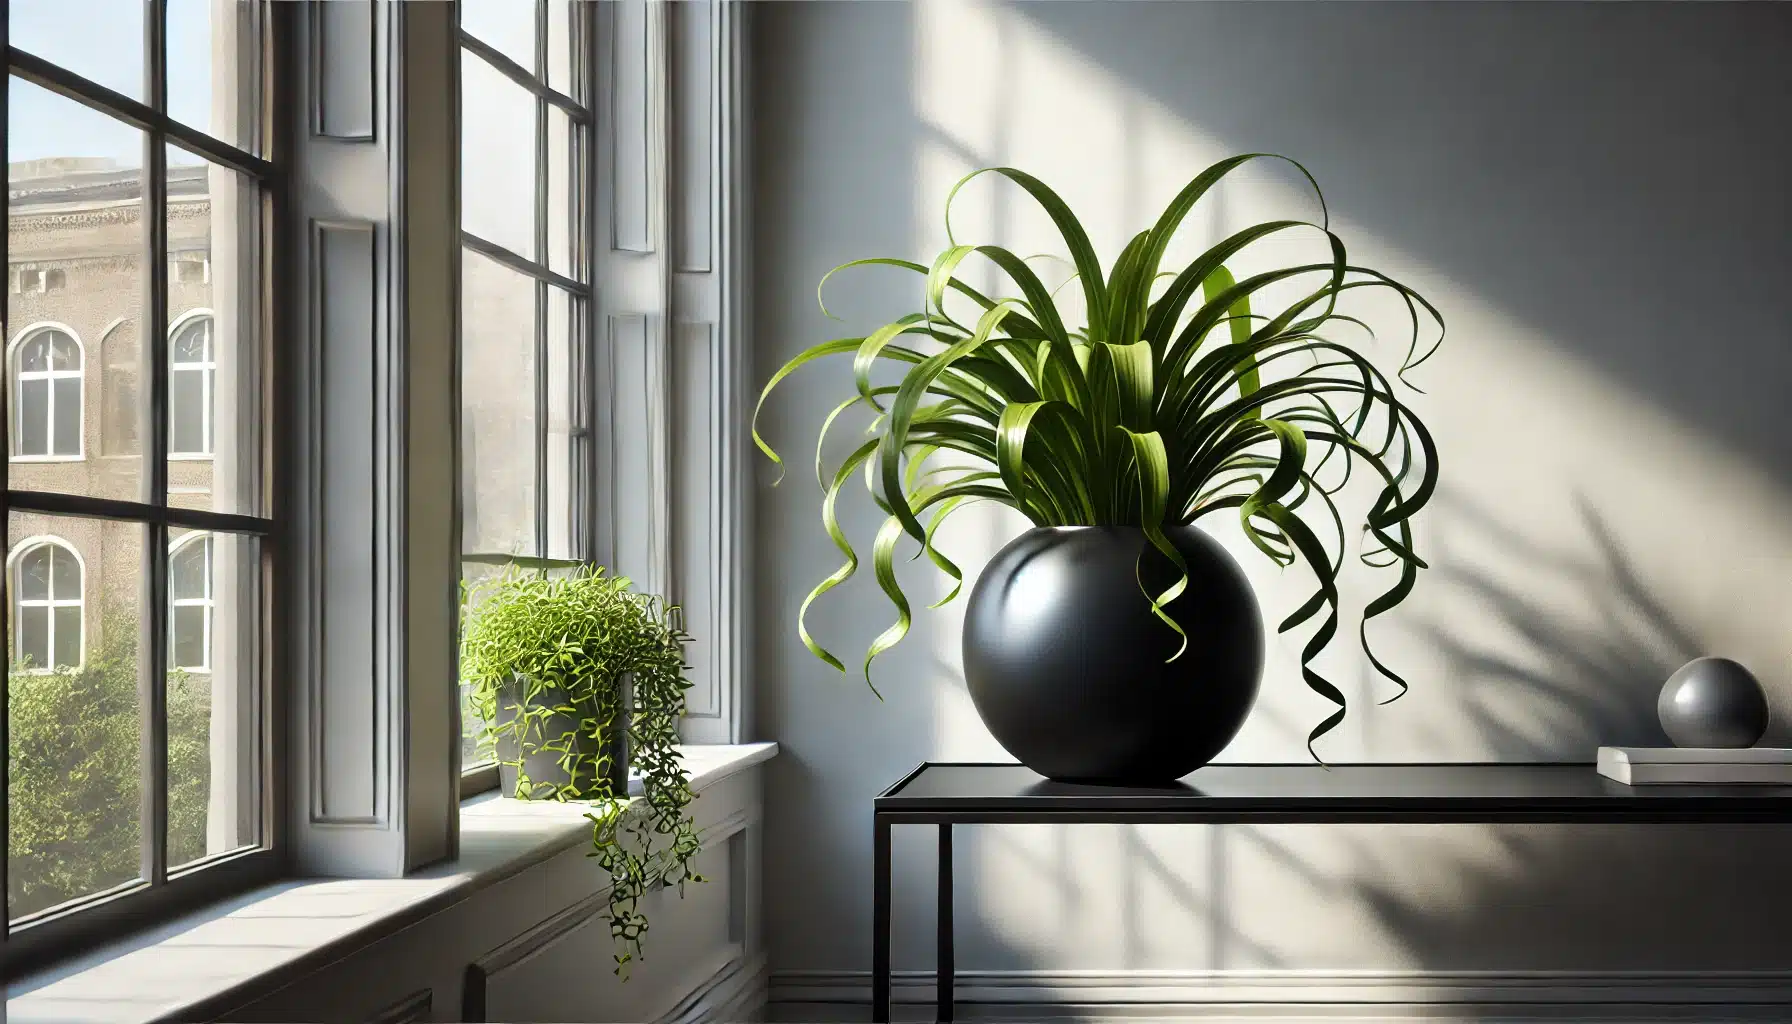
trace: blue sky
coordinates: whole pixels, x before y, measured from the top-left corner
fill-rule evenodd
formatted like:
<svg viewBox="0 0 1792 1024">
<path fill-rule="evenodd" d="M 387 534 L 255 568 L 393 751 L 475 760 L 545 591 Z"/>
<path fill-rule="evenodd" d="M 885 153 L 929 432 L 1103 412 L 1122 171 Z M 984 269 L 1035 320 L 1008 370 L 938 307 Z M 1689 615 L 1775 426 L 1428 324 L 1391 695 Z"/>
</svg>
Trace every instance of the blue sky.
<svg viewBox="0 0 1792 1024">
<path fill-rule="evenodd" d="M 10 35 L 12 44 L 134 98 L 143 99 L 143 4 L 138 0 L 10 0 Z M 55 156 L 107 157 L 125 166 L 141 165 L 141 133 L 78 104 L 14 78 L 10 88 L 8 162 Z M 211 79 L 211 0 L 168 0 L 169 112 L 200 129 L 208 129 Z"/>
</svg>

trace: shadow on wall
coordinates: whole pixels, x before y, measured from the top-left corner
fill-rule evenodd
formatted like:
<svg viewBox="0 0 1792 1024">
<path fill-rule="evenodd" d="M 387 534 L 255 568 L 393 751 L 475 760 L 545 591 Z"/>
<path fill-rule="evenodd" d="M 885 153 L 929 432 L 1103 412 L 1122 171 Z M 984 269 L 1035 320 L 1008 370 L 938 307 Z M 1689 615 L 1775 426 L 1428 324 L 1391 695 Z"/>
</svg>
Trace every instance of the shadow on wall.
<svg viewBox="0 0 1792 1024">
<path fill-rule="evenodd" d="M 1236 146 L 1293 154 L 1318 172 L 1334 211 L 1437 267 L 1687 423 L 1707 428 L 1782 478 L 1792 478 L 1792 435 L 1782 429 L 1783 389 L 1792 372 L 1781 294 L 1792 272 L 1792 136 L 1783 129 L 1792 104 L 1791 5 L 1226 4 L 1140 5 L 1119 16 L 1099 3 L 1012 3 L 1010 8 L 1193 125 Z"/>
<path fill-rule="evenodd" d="M 1384 837 L 1357 843 L 1365 864 L 1352 885 L 1352 898 L 1363 902 L 1389 934 L 1397 937 L 1415 966 L 1443 971 L 1555 970 L 1573 972 L 1784 971 L 1783 922 L 1792 911 L 1792 889 L 1762 882 L 1782 875 L 1792 836 L 1784 826 L 1703 826 L 1696 829 L 1553 825 L 1499 830 L 1475 827 L 1473 842 L 1454 842 L 1438 833 L 1409 835 L 1419 853 L 1391 859 Z M 1432 887 L 1420 900 L 1405 865 Z"/>
<path fill-rule="evenodd" d="M 1491 633 L 1510 638 L 1495 646 L 1468 639 L 1450 623 L 1421 617 L 1417 632 L 1442 653 L 1450 676 L 1459 681 L 1465 712 L 1498 760 L 1531 761 L 1557 759 L 1563 750 L 1591 751 L 1599 745 L 1671 746 L 1660 727 L 1655 704 L 1662 684 L 1675 669 L 1706 651 L 1661 599 L 1643 584 L 1621 542 L 1584 498 L 1575 503 L 1587 542 L 1567 550 L 1542 546 L 1502 524 L 1494 512 L 1448 489 L 1439 494 L 1439 511 L 1450 516 L 1453 529 L 1475 531 L 1499 553 L 1498 562 L 1507 570 L 1497 576 L 1439 557 L 1432 571 L 1437 585 L 1468 594 L 1492 621 Z M 1568 617 L 1531 599 L 1530 589 L 1571 595 L 1579 614 Z"/>
<path fill-rule="evenodd" d="M 1792 103 L 1792 68 L 1776 51 L 1792 33 L 1792 7 L 1428 6 L 1010 4 L 1011 11 L 1228 146 L 1295 153 L 1319 171 L 1335 210 L 1452 277 L 1680 421 L 1724 440 L 1774 478 L 1792 479 L 1792 440 L 1779 426 L 1792 355 L 1775 298 L 1792 276 L 1792 145 L 1782 127 Z M 1633 829 L 1339 831 L 1184 828 L 1170 845 L 1128 829 L 1113 843 L 1091 831 L 971 830 L 960 842 L 960 969 L 1139 968 L 1163 953 L 1163 919 L 1194 920 L 1205 936 L 1176 951 L 1179 969 L 1314 967 L 1349 958 L 1350 931 L 1325 939 L 1304 915 L 1361 923 L 1396 960 L 1441 969 L 1754 967 L 1784 959 L 1787 886 L 1758 887 L 1783 872 L 1785 842 L 1747 843 L 1737 829 L 1650 836 Z M 826 367 L 779 393 L 761 427 L 790 460 L 782 487 L 755 481 L 758 721 L 784 748 L 767 777 L 767 915 L 775 976 L 817 972 L 858 984 L 869 961 L 870 798 L 922 759 L 964 756 L 945 719 L 963 709 L 947 617 L 922 614 L 910 639 L 878 663 L 884 701 L 811 659 L 793 637 L 798 604 L 839 559 L 820 526 L 805 444 L 843 390 L 844 367 Z M 829 305 L 848 325 L 825 323 L 814 307 L 814 284 L 830 267 L 871 253 L 923 257 L 921 221 L 935 219 L 923 149 L 946 145 L 914 109 L 914 7 L 815 3 L 755 10 L 755 352 L 759 382 L 804 346 L 914 309 L 911 283 L 871 272 L 830 282 Z M 1584 500 L 1576 507 L 1583 542 L 1561 550 L 1460 491 L 1441 494 L 1438 511 L 1499 556 L 1497 574 L 1469 562 L 1438 561 L 1430 585 L 1467 597 L 1508 641 L 1494 646 L 1416 611 L 1410 622 L 1462 685 L 1462 713 L 1500 759 L 1551 759 L 1601 743 L 1659 744 L 1653 701 L 1667 674 L 1713 641 L 1685 623 L 1684 604 L 1650 586 L 1607 516 Z M 933 830 L 899 829 L 895 846 L 897 970 L 932 967 Z M 817 604 L 809 625 L 851 664 L 891 612 L 864 577 Z M 1254 910 L 1267 875 L 1299 885 L 1292 917 Z M 1582 601 L 1582 615 L 1564 617 L 1526 592 L 1528 578 Z M 1030 905 L 1065 931 L 1014 929 L 997 908 Z M 877 530 L 877 514 L 861 499 L 843 507 L 846 530 L 863 541 Z M 989 152 L 952 152 L 979 165 L 1009 159 L 998 123 Z"/>
</svg>

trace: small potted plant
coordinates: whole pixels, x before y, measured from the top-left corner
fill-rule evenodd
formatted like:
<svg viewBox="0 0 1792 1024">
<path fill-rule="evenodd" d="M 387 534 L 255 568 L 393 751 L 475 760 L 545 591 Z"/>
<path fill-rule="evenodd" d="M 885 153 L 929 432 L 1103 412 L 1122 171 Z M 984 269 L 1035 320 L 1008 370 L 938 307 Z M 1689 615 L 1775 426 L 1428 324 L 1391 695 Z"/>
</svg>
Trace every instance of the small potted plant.
<svg viewBox="0 0 1792 1024">
<path fill-rule="evenodd" d="M 464 584 L 461 670 L 471 711 L 482 723 L 477 736 L 481 751 L 499 763 L 502 792 L 515 798 L 589 802 L 595 856 L 610 875 L 609 913 L 619 975 L 639 955 L 648 924 L 638 901 L 661 886 L 705 881 L 691 866 L 701 844 L 688 807 L 694 796 L 678 748 L 677 720 L 685 713 L 685 634 L 680 609 L 633 590 L 627 578 L 606 575 L 603 569 L 578 563 L 512 558 L 503 573 Z M 630 778 L 639 778 L 640 798 L 630 799 Z"/>
<path fill-rule="evenodd" d="M 1249 582 L 1231 556 L 1201 528 L 1209 517 L 1229 516 L 1256 550 L 1282 566 L 1304 561 L 1317 579 L 1313 595 L 1280 623 L 1283 631 L 1313 624 L 1300 656 L 1305 683 L 1336 707 L 1310 731 L 1307 748 L 1343 719 L 1345 693 L 1313 665 L 1337 633 L 1347 530 L 1338 495 L 1357 468 L 1368 509 L 1360 560 L 1392 577 L 1361 613 L 1368 662 L 1403 693 L 1407 685 L 1371 651 L 1366 625 L 1407 598 L 1422 566 L 1411 523 L 1436 490 L 1438 458 L 1430 433 L 1405 400 L 1404 375 L 1435 350 L 1421 345 L 1422 321 L 1442 319 L 1419 294 L 1377 270 L 1354 264 L 1326 219 L 1284 219 L 1247 226 L 1190 259 L 1169 261 L 1170 244 L 1192 209 L 1225 175 L 1262 154 L 1246 154 L 1207 167 L 1105 269 L 1069 205 L 1039 179 L 1011 167 L 988 168 L 960 179 L 946 199 L 949 246 L 927 265 L 900 258 L 862 258 L 835 269 L 880 265 L 916 273 L 925 282 L 921 308 L 867 334 L 817 343 L 773 373 L 760 403 L 790 374 L 826 356 L 851 356 L 851 385 L 821 427 L 816 461 L 823 525 L 844 561 L 803 600 L 796 630 L 809 651 L 841 672 L 845 666 L 809 634 L 802 617 L 814 601 L 855 574 L 861 562 L 837 515 L 839 495 L 861 472 L 885 518 L 869 553 L 876 580 L 894 607 L 895 622 L 869 645 L 863 668 L 907 634 L 912 610 L 894 569 L 899 544 L 911 544 L 957 583 L 961 570 L 934 545 L 940 523 L 970 502 L 994 502 L 1014 509 L 1034 525 L 990 560 L 969 597 L 963 636 L 963 668 L 971 701 L 996 739 L 1039 774 L 1063 780 L 1159 784 L 1200 768 L 1231 740 L 1255 703 L 1263 661 L 1262 623 Z M 951 196 L 985 172 L 1019 186 L 1053 222 L 1069 253 L 1070 276 L 1050 284 L 1028 259 L 997 245 L 962 244 L 951 236 Z M 1371 358 L 1359 345 L 1370 324 L 1346 311 L 1342 301 L 1367 288 L 1392 293 L 1409 343 L 1393 359 Z M 872 417 L 870 435 L 831 470 L 821 460 L 830 426 L 856 405 Z M 1322 256 L 1289 265 L 1258 244 L 1299 234 L 1315 238 Z M 994 287 L 978 289 L 959 274 L 963 265 L 993 271 Z M 1228 266 L 1252 258 L 1264 270 L 1235 277 Z M 780 459 L 755 430 L 753 439 L 773 462 Z"/>
</svg>

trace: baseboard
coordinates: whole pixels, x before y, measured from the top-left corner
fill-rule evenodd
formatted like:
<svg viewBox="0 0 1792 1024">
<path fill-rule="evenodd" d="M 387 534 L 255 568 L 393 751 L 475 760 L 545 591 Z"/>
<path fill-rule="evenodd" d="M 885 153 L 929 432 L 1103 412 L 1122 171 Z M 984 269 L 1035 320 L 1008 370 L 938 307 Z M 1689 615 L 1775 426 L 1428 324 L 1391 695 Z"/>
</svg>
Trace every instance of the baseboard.
<svg viewBox="0 0 1792 1024">
<path fill-rule="evenodd" d="M 957 972 L 954 1002 L 958 1017 L 1097 1020 L 1151 1018 L 1159 1020 L 1277 1019 L 1282 1020 L 1400 1019 L 1444 1021 L 1508 1019 L 1739 1020 L 1792 1020 L 1792 971 L 1643 972 L 1233 971 L 971 971 Z M 861 1020 L 870 1000 L 870 974 L 863 971 L 785 971 L 772 974 L 769 995 L 772 1020 Z M 933 972 L 905 971 L 892 975 L 893 1016 L 902 1019 L 931 1018 L 936 991 Z"/>
</svg>

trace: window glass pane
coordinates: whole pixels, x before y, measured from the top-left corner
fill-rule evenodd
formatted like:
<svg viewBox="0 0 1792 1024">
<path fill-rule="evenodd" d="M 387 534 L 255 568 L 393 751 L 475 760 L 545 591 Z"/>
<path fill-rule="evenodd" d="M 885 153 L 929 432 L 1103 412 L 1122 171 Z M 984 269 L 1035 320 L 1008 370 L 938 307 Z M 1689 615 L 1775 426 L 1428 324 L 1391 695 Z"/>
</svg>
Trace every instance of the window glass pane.
<svg viewBox="0 0 1792 1024">
<path fill-rule="evenodd" d="M 79 347 L 71 337 L 59 331 L 49 331 L 45 335 L 49 342 L 50 360 L 50 369 L 57 371 L 76 371 L 82 369 L 83 360 Z"/>
<path fill-rule="evenodd" d="M 531 0 L 462 0 L 460 7 L 461 28 L 499 51 L 527 70 L 537 73 L 536 50 L 536 4 Z"/>
<path fill-rule="evenodd" d="M 144 140 L 142 131 L 16 77 L 10 79 L 8 150 L 10 200 L 8 210 L 9 258 L 13 264 L 44 269 L 43 286 L 8 291 L 6 322 L 22 332 L 41 331 L 43 343 L 30 352 L 22 342 L 13 367 L 20 407 L 9 423 L 14 453 L 90 455 L 78 461 L 14 465 L 10 487 L 127 500 L 141 500 L 141 468 L 137 458 L 98 459 L 92 453 L 119 449 L 97 434 L 107 426 L 85 415 L 88 398 L 131 402 L 131 409 L 115 409 L 108 423 L 135 421 L 135 395 L 125 388 L 100 396 L 106 380 L 89 389 L 87 377 L 99 364 L 99 344 L 108 345 L 105 360 L 142 380 L 133 329 L 119 329 L 140 319 L 144 284 L 141 162 Z M 118 22 L 136 22 L 140 4 L 62 5 L 54 5 L 59 31 L 102 47 Z M 142 52 L 137 27 L 132 27 L 133 55 Z M 72 20 L 77 10 L 88 10 L 89 18 Z M 19 381 L 18 374 L 53 374 Z M 22 7 L 12 7 L 16 31 Z M 115 13 L 102 18 L 94 14 L 102 8 Z"/>
<path fill-rule="evenodd" d="M 462 430 L 463 548 L 466 552 L 539 554 L 536 523 L 537 432 L 535 356 L 536 338 L 536 282 L 472 251 L 465 251 L 462 262 Z"/>
<path fill-rule="evenodd" d="M 530 259 L 538 258 L 535 242 L 536 130 L 536 98 L 474 54 L 462 51 L 462 162 L 461 225 L 466 231 Z"/>
<path fill-rule="evenodd" d="M 257 188 L 242 175 L 172 145 L 168 149 L 168 244 L 181 265 L 200 269 L 168 276 L 170 384 L 167 449 L 171 455 L 211 455 L 211 460 L 183 459 L 169 464 L 170 503 L 179 506 L 242 514 L 261 514 L 262 486 L 263 413 L 258 400 L 262 365 L 256 331 L 255 278 L 259 200 Z"/>
<path fill-rule="evenodd" d="M 172 639 L 170 656 L 172 667 L 190 671 L 204 670 L 207 664 L 208 651 L 206 628 L 208 609 L 197 605 L 179 605 L 171 610 Z"/>
<path fill-rule="evenodd" d="M 186 322 L 176 332 L 171 344 L 171 360 L 177 364 L 203 364 L 209 362 L 209 318 L 200 317 Z"/>
<path fill-rule="evenodd" d="M 470 700 L 471 687 L 463 682 L 458 688 L 461 710 L 462 737 L 461 760 L 463 770 L 493 761 L 495 755 L 489 744 L 481 740 L 480 732 L 486 723 Z M 501 566 L 479 563 L 462 563 L 462 580 L 469 584 L 484 578 L 501 574 L 506 570 Z M 467 605 L 461 609 L 463 624 L 478 605 Z M 463 588 L 463 593 L 471 593 L 475 600 L 484 591 L 480 588 Z"/>
<path fill-rule="evenodd" d="M 469 685 L 462 683 L 457 687 L 462 711 L 461 763 L 463 771 L 495 760 L 492 753 L 481 749 L 479 732 L 485 723 L 469 700 L 471 689 Z"/>
<path fill-rule="evenodd" d="M 69 549 L 59 546 L 48 547 L 51 568 L 50 585 L 50 597 L 54 600 L 66 600 L 79 598 L 85 583 L 79 561 Z"/>
<path fill-rule="evenodd" d="M 170 558 L 169 575 L 171 594 L 176 600 L 205 598 L 209 592 L 208 567 L 208 542 L 201 536 L 177 545 L 172 551 Z"/>
<path fill-rule="evenodd" d="M 20 380 L 17 391 L 19 405 L 15 454 L 26 455 L 49 455 L 50 399 L 50 382 L 46 379 Z M 13 479 L 28 478 L 31 472 L 22 468 L 13 469 Z"/>
<path fill-rule="evenodd" d="M 548 150 L 546 220 L 549 264 L 552 269 L 569 277 L 582 278 L 584 274 L 575 272 L 573 265 L 575 254 L 573 245 L 578 219 L 572 160 L 572 142 L 575 130 L 569 115 L 558 107 L 547 106 Z"/>
<path fill-rule="evenodd" d="M 249 152 L 259 152 L 255 114 L 257 72 L 253 64 L 257 5 L 236 0 L 167 0 L 168 110 L 171 117 Z"/>
<path fill-rule="evenodd" d="M 8 909 L 13 920 L 138 879 L 140 830 L 139 580 L 146 527 L 137 524 L 14 512 L 9 517 L 9 547 L 47 537 L 61 538 L 82 558 L 58 547 L 43 564 L 54 567 L 46 605 L 18 608 L 8 689 L 9 751 Z M 47 671 L 25 671 L 20 658 L 29 654 L 39 663 L 76 661 L 84 643 L 85 659 Z M 78 579 L 83 566 L 92 585 L 84 590 Z"/>
<path fill-rule="evenodd" d="M 50 581 L 54 548 L 50 545 L 41 545 L 28 549 L 18 560 L 18 597 L 25 600 L 46 601 L 50 599 L 51 592 Z"/>
<path fill-rule="evenodd" d="M 171 560 L 169 676 L 167 686 L 168 744 L 168 862 L 172 868 L 259 842 L 259 657 L 257 648 L 260 582 L 259 546 L 254 538 L 218 532 L 184 542 L 177 530 Z"/>
<path fill-rule="evenodd" d="M 144 4 L 111 0 L 11 0 L 9 11 L 10 44 L 59 65 L 115 91 L 139 100 L 144 99 Z"/>
<path fill-rule="evenodd" d="M 189 370 L 177 369 L 170 373 L 169 413 L 170 419 L 170 454 L 191 454 L 205 452 L 204 424 L 205 384 L 205 373 Z"/>
<path fill-rule="evenodd" d="M 548 54 L 547 82 L 551 87 L 576 99 L 581 99 L 572 79 L 572 70 L 575 65 L 573 57 L 573 33 L 574 3 L 570 0 L 548 0 L 547 6 Z"/>
<path fill-rule="evenodd" d="M 53 627 L 54 665 L 59 668 L 79 666 L 82 661 L 82 644 L 83 610 L 80 606 L 59 606 L 54 607 L 52 614 Z"/>
<path fill-rule="evenodd" d="M 40 332 L 28 338 L 19 345 L 17 356 L 19 372 L 43 372 L 50 369 L 50 333 Z"/>
<path fill-rule="evenodd" d="M 82 380 L 78 377 L 59 377 L 52 382 L 53 421 L 53 453 L 60 455 L 77 455 L 81 452 L 82 400 Z"/>
<path fill-rule="evenodd" d="M 15 627 L 16 635 L 15 660 L 23 665 L 35 668 L 43 668 L 50 665 L 50 608 L 45 605 L 21 605 L 15 612 Z"/>
<path fill-rule="evenodd" d="M 547 290 L 547 418 L 546 443 L 547 489 L 545 501 L 548 522 L 547 555 L 556 558 L 574 558 L 573 535 L 573 518 L 576 501 L 575 485 L 583 476 L 575 462 L 575 447 L 572 441 L 573 375 L 571 371 L 575 340 L 572 328 L 572 297 L 562 289 L 549 286 Z"/>
</svg>

